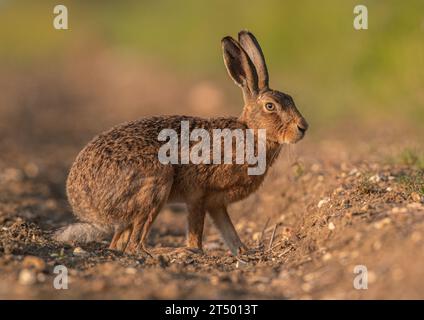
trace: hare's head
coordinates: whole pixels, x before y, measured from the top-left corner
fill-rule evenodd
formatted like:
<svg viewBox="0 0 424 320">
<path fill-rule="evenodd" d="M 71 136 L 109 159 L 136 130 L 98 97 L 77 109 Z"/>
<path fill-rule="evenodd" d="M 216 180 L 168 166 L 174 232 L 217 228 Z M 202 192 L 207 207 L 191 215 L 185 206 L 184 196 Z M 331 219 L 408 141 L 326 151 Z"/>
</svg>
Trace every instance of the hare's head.
<svg viewBox="0 0 424 320">
<path fill-rule="evenodd" d="M 266 135 L 268 140 L 274 141 L 280 143 L 295 143 L 302 139 L 309 125 L 297 109 L 293 100 L 289 95 L 282 92 L 270 89 L 268 83 L 268 73 L 263 53 L 255 37 L 249 31 L 241 31 L 238 35 L 238 42 L 229 36 L 222 39 L 222 44 L 224 61 L 229 74 L 238 86 L 242 89 L 245 104 L 241 118 L 249 128 L 256 129 L 266 129 Z"/>
</svg>

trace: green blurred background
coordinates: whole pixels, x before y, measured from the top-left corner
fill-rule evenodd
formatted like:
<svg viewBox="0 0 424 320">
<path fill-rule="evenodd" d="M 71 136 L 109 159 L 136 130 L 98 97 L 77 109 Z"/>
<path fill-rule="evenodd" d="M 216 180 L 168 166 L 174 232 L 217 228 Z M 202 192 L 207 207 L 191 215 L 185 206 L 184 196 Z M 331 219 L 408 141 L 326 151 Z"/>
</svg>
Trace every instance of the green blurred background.
<svg viewBox="0 0 424 320">
<path fill-rule="evenodd" d="M 269 1 L 202 1 L 196 0 L 174 1 L 22 1 L 0 0 L 0 67 L 23 72 L 35 65 L 47 65 L 52 69 L 60 69 L 64 63 L 73 63 L 73 52 L 78 51 L 91 55 L 93 48 L 107 48 L 122 56 L 123 61 L 127 54 L 135 55 L 140 61 L 151 61 L 182 79 L 207 79 L 224 88 L 224 95 L 230 95 L 232 112 L 237 113 L 236 105 L 240 103 L 240 95 L 236 88 L 232 89 L 223 65 L 220 49 L 220 39 L 226 35 L 235 35 L 243 27 L 254 32 L 262 45 L 269 66 L 272 87 L 292 94 L 303 113 L 314 123 L 329 123 L 344 118 L 367 122 L 371 119 L 394 121 L 405 119 L 420 126 L 424 120 L 424 1 L 374 0 Z M 70 31 L 59 31 L 52 28 L 53 8 L 57 3 L 68 6 Z M 358 31 L 353 28 L 353 7 L 358 4 L 367 5 L 369 15 L 369 30 Z M 176 108 L 170 108 L 171 113 L 179 113 Z"/>
</svg>

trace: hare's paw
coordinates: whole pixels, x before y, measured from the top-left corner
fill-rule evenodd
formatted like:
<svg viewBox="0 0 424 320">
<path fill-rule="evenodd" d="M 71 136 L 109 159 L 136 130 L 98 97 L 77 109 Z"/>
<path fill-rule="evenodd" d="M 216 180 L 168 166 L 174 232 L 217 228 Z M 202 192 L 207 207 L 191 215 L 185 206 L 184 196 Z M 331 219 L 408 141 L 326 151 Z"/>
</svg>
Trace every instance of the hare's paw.
<svg viewBox="0 0 424 320">
<path fill-rule="evenodd" d="M 264 253 L 263 248 L 259 247 L 253 248 L 248 248 L 244 246 L 239 252 L 237 256 L 236 257 L 237 259 L 245 262 L 249 262 L 258 261 L 264 258 Z"/>
</svg>

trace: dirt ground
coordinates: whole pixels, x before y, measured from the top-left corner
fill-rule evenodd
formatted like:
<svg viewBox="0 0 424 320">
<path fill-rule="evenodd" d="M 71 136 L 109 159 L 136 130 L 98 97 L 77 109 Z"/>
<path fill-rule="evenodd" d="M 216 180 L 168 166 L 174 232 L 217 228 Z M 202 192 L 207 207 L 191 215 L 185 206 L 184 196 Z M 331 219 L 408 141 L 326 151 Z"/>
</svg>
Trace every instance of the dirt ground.
<svg viewBox="0 0 424 320">
<path fill-rule="evenodd" d="M 197 85 L 189 97 L 172 90 L 157 97 L 153 92 L 158 84 L 191 88 L 194 84 L 180 83 L 171 75 L 145 72 L 143 77 L 125 65 L 118 65 L 116 70 L 102 71 L 103 55 L 93 67 L 88 61 L 61 71 L 60 76 L 39 70 L 3 76 L 0 83 L 5 89 L 1 102 L 0 207 L 0 299 L 72 299 L 76 298 L 183 299 L 311 299 L 389 299 L 424 299 L 424 172 L 415 151 L 422 147 L 419 135 L 405 123 L 394 126 L 362 124 L 360 131 L 353 123 L 345 122 L 330 130 L 315 128 L 310 118 L 311 130 L 304 141 L 295 146 L 286 148 L 258 192 L 241 202 L 231 205 L 229 210 L 241 239 L 251 248 L 256 248 L 256 253 L 242 258 L 248 263 L 241 262 L 229 254 L 213 224 L 207 218 L 204 239 L 205 254 L 156 255 L 152 257 L 127 255 L 108 250 L 108 241 L 77 246 L 62 245 L 51 239 L 52 231 L 74 220 L 64 190 L 67 171 L 77 153 L 94 134 L 115 123 L 150 113 L 193 113 L 200 96 L 209 95 L 208 104 L 198 114 L 222 114 L 226 102 L 211 84 Z M 183 246 L 185 231 L 185 211 L 174 207 L 164 209 L 155 223 L 148 244 L 153 248 Z M 53 287 L 55 265 L 65 265 L 70 273 L 68 290 L 58 290 Z M 366 266 L 368 273 L 368 290 L 356 290 L 353 285 L 356 265 Z M 166 104 L 171 102 L 189 106 L 176 112 Z M 86 78 L 75 80 L 81 70 L 85 70 Z M 121 73 L 120 81 L 108 73 Z"/>
</svg>

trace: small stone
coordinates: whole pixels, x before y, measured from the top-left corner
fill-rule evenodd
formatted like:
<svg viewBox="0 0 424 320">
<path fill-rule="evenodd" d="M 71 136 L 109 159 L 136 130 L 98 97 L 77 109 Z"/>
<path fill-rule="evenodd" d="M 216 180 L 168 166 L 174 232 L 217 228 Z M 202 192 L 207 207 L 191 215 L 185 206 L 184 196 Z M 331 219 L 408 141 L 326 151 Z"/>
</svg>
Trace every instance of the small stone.
<svg viewBox="0 0 424 320">
<path fill-rule="evenodd" d="M 327 253 L 322 257 L 323 261 L 327 261 L 331 260 L 332 256 L 332 254 L 331 253 Z"/>
<path fill-rule="evenodd" d="M 285 270 L 281 270 L 278 276 L 279 279 L 287 279 L 291 276 L 290 275 L 289 271 L 284 269 Z"/>
<path fill-rule="evenodd" d="M 255 241 L 259 241 L 262 235 L 262 232 L 256 232 L 252 235 L 252 239 Z"/>
<path fill-rule="evenodd" d="M 341 259 L 345 259 L 349 256 L 349 252 L 343 251 L 339 253 L 339 258 Z"/>
<path fill-rule="evenodd" d="M 45 269 L 46 265 L 43 259 L 40 258 L 35 256 L 26 256 L 23 261 L 23 267 L 27 269 L 34 269 L 38 271 L 42 271 Z"/>
<path fill-rule="evenodd" d="M 343 187 L 339 187 L 335 189 L 333 193 L 335 194 L 339 194 L 342 195 L 344 191 L 344 188 Z"/>
<path fill-rule="evenodd" d="M 219 284 L 220 280 L 218 276 L 212 276 L 208 279 L 210 279 L 210 283 L 215 286 Z"/>
<path fill-rule="evenodd" d="M 306 282 L 308 282 L 312 281 L 317 278 L 317 274 L 315 273 L 311 273 L 307 274 L 303 276 L 303 280 Z"/>
<path fill-rule="evenodd" d="M 386 191 L 389 192 L 393 191 L 393 188 L 392 187 L 388 187 L 387 186 Z"/>
<path fill-rule="evenodd" d="M 78 256 L 84 256 L 88 254 L 87 251 L 86 251 L 80 247 L 76 247 L 73 251 L 73 255 Z"/>
<path fill-rule="evenodd" d="M 28 177 L 33 178 L 37 177 L 39 173 L 39 169 L 37 165 L 34 163 L 29 163 L 25 165 L 24 170 L 25 173 Z"/>
<path fill-rule="evenodd" d="M 328 225 L 328 229 L 330 230 L 334 230 L 335 228 L 335 224 L 332 222 L 331 221 Z"/>
<path fill-rule="evenodd" d="M 359 241 L 362 239 L 362 233 L 359 232 L 354 235 L 354 240 L 358 242 Z"/>
<path fill-rule="evenodd" d="M 415 202 L 414 203 L 410 203 L 406 206 L 410 209 L 416 210 L 420 210 L 424 209 L 424 207 L 421 203 Z M 406 210 L 405 213 L 407 210 L 407 208 L 402 208 Z"/>
<path fill-rule="evenodd" d="M 18 281 L 21 285 L 32 285 L 36 283 L 37 282 L 37 278 L 35 273 L 31 270 L 27 269 L 23 269 L 19 274 Z"/>
<path fill-rule="evenodd" d="M 316 172 L 320 171 L 321 170 L 321 166 L 319 164 L 315 163 L 311 166 L 311 171 Z"/>
<path fill-rule="evenodd" d="M 133 275 L 137 273 L 137 269 L 133 267 L 129 267 L 125 269 L 125 273 L 129 275 Z"/>
<path fill-rule="evenodd" d="M 416 231 L 414 231 L 411 235 L 411 239 L 414 243 L 418 243 L 422 238 L 422 236 L 420 232 Z"/>
<path fill-rule="evenodd" d="M 416 202 L 421 202 L 422 200 L 422 198 L 419 193 L 415 192 L 412 192 L 411 195 L 412 200 Z"/>
<path fill-rule="evenodd" d="M 394 213 L 405 213 L 409 210 L 408 209 L 404 207 L 400 208 L 399 207 L 396 207 L 392 208 L 391 212 Z"/>
<path fill-rule="evenodd" d="M 370 177 L 369 180 L 371 182 L 376 183 L 381 181 L 381 178 L 379 174 L 377 174 L 375 175 Z"/>
<path fill-rule="evenodd" d="M 236 268 L 240 269 L 244 269 L 248 267 L 248 263 L 247 262 L 240 259 L 238 259 L 236 263 Z"/>
<path fill-rule="evenodd" d="M 365 205 L 362 207 L 361 207 L 360 211 L 364 212 L 368 212 L 366 211 L 370 210 L 370 206 L 367 204 Z"/>
<path fill-rule="evenodd" d="M 0 179 L 5 181 L 6 182 L 12 182 L 21 181 L 23 178 L 23 174 L 21 170 L 14 168 L 6 168 L 0 175 Z"/>
<path fill-rule="evenodd" d="M 377 240 L 377 241 L 373 243 L 372 248 L 373 246 L 373 249 L 377 251 L 381 249 L 382 245 L 382 244 L 381 242 Z"/>
<path fill-rule="evenodd" d="M 351 175 L 352 176 L 357 174 L 358 173 L 358 169 L 357 168 L 353 168 L 349 173 L 349 175 Z"/>
<path fill-rule="evenodd" d="M 36 277 L 38 282 L 45 282 L 46 280 L 46 275 L 42 273 L 38 273 Z"/>
<path fill-rule="evenodd" d="M 383 219 L 374 223 L 374 227 L 377 229 L 381 229 L 385 226 L 391 223 L 391 219 L 387 217 Z"/>
<path fill-rule="evenodd" d="M 330 198 L 328 197 L 326 197 L 321 200 L 319 202 L 317 206 L 319 207 L 317 208 L 321 208 L 322 207 L 329 202 L 330 202 Z"/>
<path fill-rule="evenodd" d="M 310 292 L 312 288 L 312 285 L 309 283 L 303 283 L 301 286 L 302 290 L 306 292 Z"/>
</svg>

